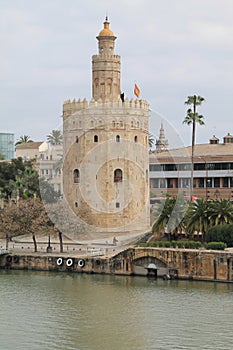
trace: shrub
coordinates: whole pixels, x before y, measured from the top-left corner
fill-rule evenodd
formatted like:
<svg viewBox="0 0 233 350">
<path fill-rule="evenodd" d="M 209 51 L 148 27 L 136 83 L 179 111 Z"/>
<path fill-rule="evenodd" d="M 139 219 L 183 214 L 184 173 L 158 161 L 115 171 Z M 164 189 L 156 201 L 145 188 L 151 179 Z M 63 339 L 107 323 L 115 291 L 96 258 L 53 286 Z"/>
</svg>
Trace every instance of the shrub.
<svg viewBox="0 0 233 350">
<path fill-rule="evenodd" d="M 223 250 L 228 246 L 223 242 L 208 242 L 210 243 L 206 243 L 206 249 L 217 250 Z"/>
<path fill-rule="evenodd" d="M 220 225 L 212 227 L 207 231 L 205 240 L 208 242 L 222 242 L 226 243 L 227 247 L 232 247 L 233 245 L 233 225 L 231 224 L 227 224 L 225 225 Z"/>
</svg>

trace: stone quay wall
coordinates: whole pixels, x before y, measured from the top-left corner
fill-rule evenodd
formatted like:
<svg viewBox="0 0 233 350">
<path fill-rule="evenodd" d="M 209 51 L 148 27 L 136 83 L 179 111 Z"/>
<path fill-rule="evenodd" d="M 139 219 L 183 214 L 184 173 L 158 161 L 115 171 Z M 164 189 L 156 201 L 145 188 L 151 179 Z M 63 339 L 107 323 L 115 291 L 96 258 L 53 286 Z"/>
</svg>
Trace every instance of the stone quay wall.
<svg viewBox="0 0 233 350">
<path fill-rule="evenodd" d="M 167 276 L 172 278 L 198 280 L 229 282 L 233 282 L 233 253 L 226 251 L 193 250 L 189 249 L 141 248 L 128 248 L 115 255 L 110 257 L 104 256 L 79 255 L 75 254 L 43 253 L 6 254 L 0 255 L 0 269 L 6 269 L 52 271 L 61 271 L 66 272 L 107 274 L 126 275 L 140 275 L 144 276 L 148 275 L 149 271 L 148 267 L 154 264 L 156 271 L 156 276 L 161 277 Z"/>
</svg>

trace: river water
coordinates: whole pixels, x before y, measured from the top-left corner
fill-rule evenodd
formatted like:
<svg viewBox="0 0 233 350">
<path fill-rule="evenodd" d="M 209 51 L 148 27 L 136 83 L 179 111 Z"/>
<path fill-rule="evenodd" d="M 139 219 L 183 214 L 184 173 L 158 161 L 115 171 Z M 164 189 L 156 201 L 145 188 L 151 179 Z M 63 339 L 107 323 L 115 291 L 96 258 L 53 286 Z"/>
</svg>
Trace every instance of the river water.
<svg viewBox="0 0 233 350">
<path fill-rule="evenodd" d="M 187 281 L 169 281 L 149 279 L 141 277 L 133 277 L 42 272 L 12 271 L 0 271 L 0 350 L 7 350 L 130 350 L 174 350 L 178 349 L 233 350 L 233 285 Z"/>
</svg>

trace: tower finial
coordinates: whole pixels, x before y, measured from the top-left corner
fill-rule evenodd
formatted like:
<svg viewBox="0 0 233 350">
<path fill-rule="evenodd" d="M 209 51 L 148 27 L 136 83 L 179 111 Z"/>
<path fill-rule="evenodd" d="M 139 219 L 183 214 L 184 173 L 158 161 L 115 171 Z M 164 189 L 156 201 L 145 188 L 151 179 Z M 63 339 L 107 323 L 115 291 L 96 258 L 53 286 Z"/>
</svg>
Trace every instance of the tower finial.
<svg viewBox="0 0 233 350">
<path fill-rule="evenodd" d="M 106 11 L 106 16 L 105 21 L 108 22 L 108 11 Z"/>
</svg>

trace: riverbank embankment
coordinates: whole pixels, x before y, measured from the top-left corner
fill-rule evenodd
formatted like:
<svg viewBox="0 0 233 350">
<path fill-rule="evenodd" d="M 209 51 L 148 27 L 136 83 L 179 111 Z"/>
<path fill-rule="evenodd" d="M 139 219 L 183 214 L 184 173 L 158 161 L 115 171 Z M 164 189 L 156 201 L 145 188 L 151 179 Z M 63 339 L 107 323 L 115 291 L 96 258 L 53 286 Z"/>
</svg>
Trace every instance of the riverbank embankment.
<svg viewBox="0 0 233 350">
<path fill-rule="evenodd" d="M 31 252 L 31 247 L 15 248 L 10 251 L 0 255 L 0 269 L 7 269 L 30 270 L 54 271 L 84 273 L 110 274 L 123 275 L 136 275 L 169 278 L 226 282 L 233 282 L 233 252 L 229 250 L 221 251 L 213 251 L 201 249 L 154 248 L 118 246 L 109 245 L 105 246 L 101 245 L 92 247 L 83 245 L 66 245 L 67 249 L 60 253 L 59 251 L 51 249 L 48 251 Z"/>
</svg>

